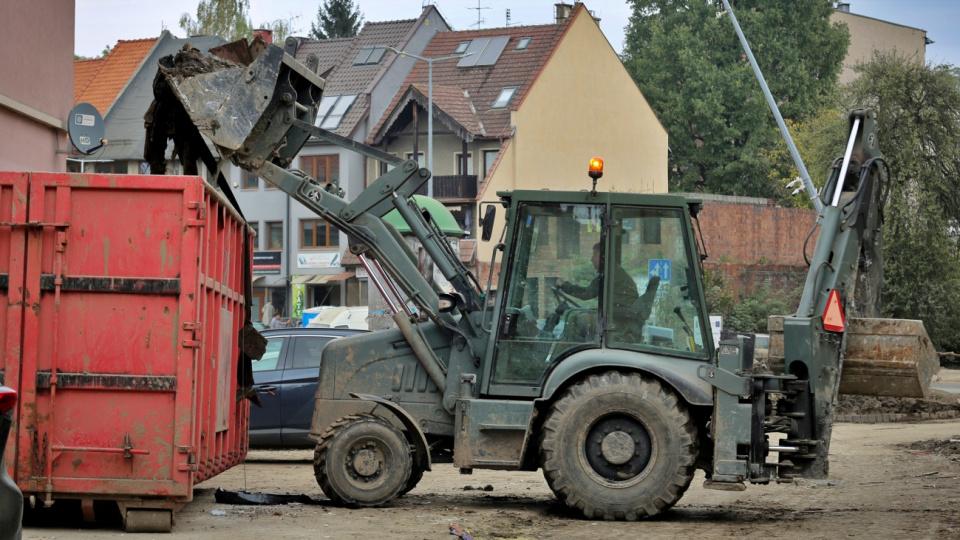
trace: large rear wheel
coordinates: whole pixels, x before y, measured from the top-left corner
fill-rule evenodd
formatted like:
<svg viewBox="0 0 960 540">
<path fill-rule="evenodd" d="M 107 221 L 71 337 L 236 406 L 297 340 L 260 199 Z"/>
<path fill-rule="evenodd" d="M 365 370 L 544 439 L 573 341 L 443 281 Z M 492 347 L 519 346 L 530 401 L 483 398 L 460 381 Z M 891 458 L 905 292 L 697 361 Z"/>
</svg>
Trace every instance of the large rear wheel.
<svg viewBox="0 0 960 540">
<path fill-rule="evenodd" d="M 342 418 L 330 426 L 322 436 L 315 450 L 314 469 L 317 481 L 324 493 L 336 504 L 355 507 L 378 506 L 388 502 L 397 496 L 407 485 L 411 475 L 412 459 L 409 444 L 403 433 L 387 421 L 372 415 L 362 414 Z"/>
<path fill-rule="evenodd" d="M 592 375 L 568 389 L 553 405 L 544 424 L 541 441 L 541 463 L 547 483 L 561 501 L 592 519 L 635 520 L 655 515 L 671 507 L 680 499 L 693 478 L 698 451 L 696 428 L 684 405 L 675 394 L 656 381 L 637 374 L 611 371 L 600 375 Z"/>
</svg>

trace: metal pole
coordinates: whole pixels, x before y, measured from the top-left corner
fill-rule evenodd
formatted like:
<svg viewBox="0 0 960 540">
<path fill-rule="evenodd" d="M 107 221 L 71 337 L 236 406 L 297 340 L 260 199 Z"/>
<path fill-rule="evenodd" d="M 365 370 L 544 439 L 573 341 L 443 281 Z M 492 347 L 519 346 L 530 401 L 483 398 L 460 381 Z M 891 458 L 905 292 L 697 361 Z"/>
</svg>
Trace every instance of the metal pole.
<svg viewBox="0 0 960 540">
<path fill-rule="evenodd" d="M 428 163 L 427 161 L 428 169 L 431 173 L 428 183 L 428 196 L 432 199 L 434 195 L 433 158 L 433 124 L 432 101 L 432 70 L 433 60 L 425 60 L 428 64 Z"/>
<path fill-rule="evenodd" d="M 724 6 L 728 13 L 745 52 L 748 58 L 770 108 L 776 119 L 777 123 L 788 146 L 792 158 L 800 173 L 804 185 L 818 213 L 822 216 L 824 206 L 795 146 L 774 99 L 759 68 L 758 64 L 740 27 L 728 0 L 722 0 Z"/>
</svg>

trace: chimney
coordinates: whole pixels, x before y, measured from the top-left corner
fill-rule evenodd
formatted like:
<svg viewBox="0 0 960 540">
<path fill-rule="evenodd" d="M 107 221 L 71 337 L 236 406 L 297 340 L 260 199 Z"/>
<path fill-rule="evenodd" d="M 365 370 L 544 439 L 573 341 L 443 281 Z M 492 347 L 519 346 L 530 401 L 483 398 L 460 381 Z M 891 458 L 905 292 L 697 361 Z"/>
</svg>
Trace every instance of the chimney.
<svg viewBox="0 0 960 540">
<path fill-rule="evenodd" d="M 268 29 L 255 29 L 253 32 L 254 38 L 259 37 L 268 45 L 272 44 L 272 31 Z"/>
<path fill-rule="evenodd" d="M 850 13 L 850 3 L 844 2 L 838 3 L 836 10 L 837 11 L 846 13 Z"/>
<path fill-rule="evenodd" d="M 569 17 L 573 9 L 573 5 L 569 4 L 561 3 L 556 3 L 555 6 L 555 10 L 556 24 L 559 24 Z"/>
</svg>

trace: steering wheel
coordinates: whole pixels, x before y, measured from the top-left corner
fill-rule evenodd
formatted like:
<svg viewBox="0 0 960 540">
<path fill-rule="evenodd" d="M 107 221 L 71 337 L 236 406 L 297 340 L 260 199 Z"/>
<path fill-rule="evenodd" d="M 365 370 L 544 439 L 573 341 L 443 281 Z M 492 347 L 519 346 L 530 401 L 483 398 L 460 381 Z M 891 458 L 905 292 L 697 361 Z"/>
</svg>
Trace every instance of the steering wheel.
<svg viewBox="0 0 960 540">
<path fill-rule="evenodd" d="M 551 291 L 552 291 L 557 301 L 559 310 L 561 305 L 565 304 L 569 304 L 577 308 L 582 307 L 571 297 L 562 291 L 559 286 L 554 286 L 556 287 L 551 287 Z M 564 312 L 567 308 L 564 308 Z"/>
</svg>

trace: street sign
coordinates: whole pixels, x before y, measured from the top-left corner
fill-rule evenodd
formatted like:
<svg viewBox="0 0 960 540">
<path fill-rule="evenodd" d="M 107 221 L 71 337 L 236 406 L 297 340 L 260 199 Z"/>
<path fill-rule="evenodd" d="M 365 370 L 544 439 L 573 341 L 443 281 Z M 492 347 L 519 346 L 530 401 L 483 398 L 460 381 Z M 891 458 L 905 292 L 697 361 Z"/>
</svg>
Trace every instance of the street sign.
<svg viewBox="0 0 960 540">
<path fill-rule="evenodd" d="M 671 279 L 671 260 L 667 259 L 651 259 L 649 262 L 649 268 L 648 277 L 658 276 L 661 282 L 669 282 Z"/>
</svg>

